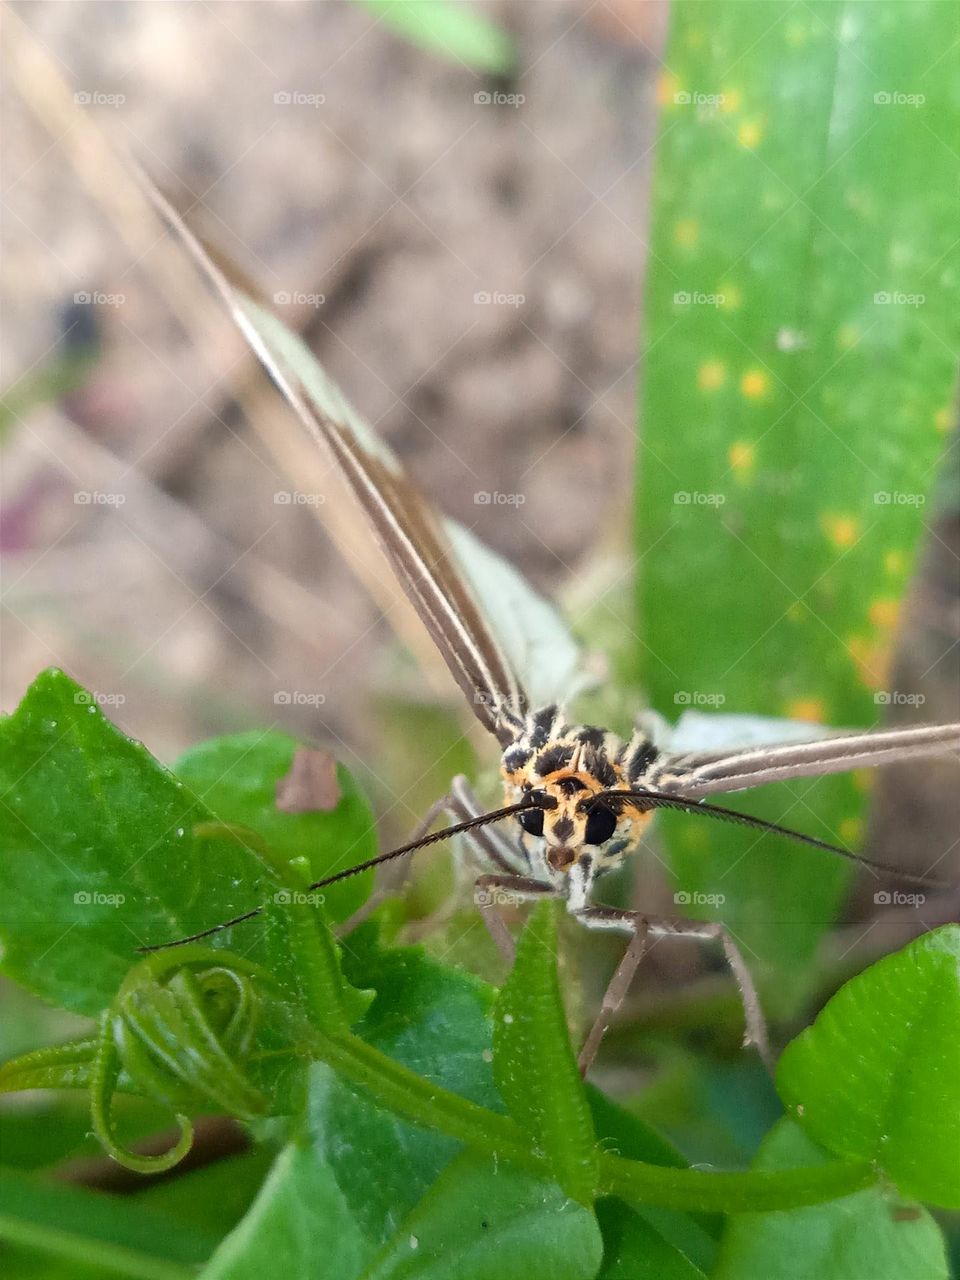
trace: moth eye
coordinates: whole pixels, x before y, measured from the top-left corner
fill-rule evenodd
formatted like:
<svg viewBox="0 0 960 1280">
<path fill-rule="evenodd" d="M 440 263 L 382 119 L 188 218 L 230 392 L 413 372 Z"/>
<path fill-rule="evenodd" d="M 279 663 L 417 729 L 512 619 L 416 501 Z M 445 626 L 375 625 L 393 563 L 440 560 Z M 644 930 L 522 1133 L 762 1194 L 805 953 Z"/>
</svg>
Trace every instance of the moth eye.
<svg viewBox="0 0 960 1280">
<path fill-rule="evenodd" d="M 543 835 L 544 816 L 542 808 L 532 808 L 519 814 L 519 822 L 524 831 L 533 836 L 539 837 Z M 528 794 L 537 799 L 543 798 L 543 793 L 532 792 Z"/>
<path fill-rule="evenodd" d="M 587 820 L 585 832 L 585 843 L 598 845 L 607 841 L 615 832 L 617 825 L 617 817 L 613 810 L 604 806 L 598 806 L 590 810 Z"/>
</svg>

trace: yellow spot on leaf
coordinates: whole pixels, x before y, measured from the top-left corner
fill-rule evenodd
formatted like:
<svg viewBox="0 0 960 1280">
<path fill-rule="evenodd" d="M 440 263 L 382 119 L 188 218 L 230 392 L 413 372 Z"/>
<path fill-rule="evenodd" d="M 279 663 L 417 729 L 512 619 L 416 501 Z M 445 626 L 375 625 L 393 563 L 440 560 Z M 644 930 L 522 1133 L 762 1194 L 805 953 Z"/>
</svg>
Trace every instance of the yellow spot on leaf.
<svg viewBox="0 0 960 1280">
<path fill-rule="evenodd" d="M 884 567 L 886 571 L 892 575 L 902 575 L 906 569 L 906 559 L 904 553 L 900 551 L 888 551 L 884 558 Z"/>
<path fill-rule="evenodd" d="M 842 843 L 846 845 L 856 845 L 860 843 L 863 833 L 863 821 L 859 818 L 847 818 L 842 820 L 839 826 L 839 833 Z"/>
<path fill-rule="evenodd" d="M 853 324 L 847 324 L 840 327 L 837 333 L 837 345 L 842 349 L 846 350 L 850 349 L 856 345 L 860 338 L 860 332 L 859 327 Z"/>
<path fill-rule="evenodd" d="M 876 771 L 869 769 L 854 770 L 851 776 L 854 785 L 857 790 L 863 793 L 868 794 L 872 791 L 875 783 Z"/>
<path fill-rule="evenodd" d="M 806 619 L 809 615 L 809 609 L 800 601 L 795 601 L 787 610 L 787 617 L 790 622 L 798 622 Z"/>
<path fill-rule="evenodd" d="M 728 461 L 735 473 L 742 475 L 752 469 L 755 463 L 756 449 L 751 442 L 739 441 L 731 444 L 728 450 Z"/>
<path fill-rule="evenodd" d="M 824 702 L 817 698 L 808 698 L 806 699 L 795 699 L 786 705 L 785 712 L 789 718 L 806 722 L 823 723 L 826 718 Z"/>
<path fill-rule="evenodd" d="M 847 549 L 856 543 L 860 530 L 860 522 L 852 516 L 834 515 L 824 516 L 821 522 L 821 527 L 828 538 L 838 548 Z"/>
<path fill-rule="evenodd" d="M 728 283 L 720 286 L 718 290 L 718 296 L 723 299 L 720 305 L 724 310 L 733 311 L 737 310 L 741 307 L 743 299 L 742 291 L 738 286 Z"/>
<path fill-rule="evenodd" d="M 674 73 L 664 73 L 657 79 L 656 92 L 657 104 L 661 106 L 675 105 L 676 97 L 680 90 L 680 80 Z"/>
<path fill-rule="evenodd" d="M 676 244 L 683 247 L 691 247 L 698 241 L 700 232 L 699 223 L 694 219 L 682 219 L 676 223 L 674 230 L 674 239 Z"/>
<path fill-rule="evenodd" d="M 801 47 L 806 43 L 809 35 L 808 27 L 803 22 L 792 22 L 786 26 L 785 36 L 787 44 L 793 47 Z"/>
<path fill-rule="evenodd" d="M 892 629 L 896 624 L 899 613 L 899 601 L 887 598 L 874 600 L 869 606 L 868 615 L 870 621 L 875 627 L 883 629 Z"/>
<path fill-rule="evenodd" d="M 946 406 L 937 411 L 934 416 L 934 423 L 937 431 L 943 434 L 947 433 L 950 429 L 952 425 L 954 415 L 950 407 Z"/>
<path fill-rule="evenodd" d="M 857 671 L 858 677 L 865 686 L 872 689 L 885 688 L 890 658 L 890 645 L 878 644 L 862 636 L 847 637 L 846 648 Z"/>
<path fill-rule="evenodd" d="M 697 384 L 702 391 L 715 390 L 722 386 L 726 379 L 726 370 L 722 361 L 712 360 L 701 365 L 697 374 Z"/>
<path fill-rule="evenodd" d="M 743 122 L 738 129 L 737 136 L 739 144 L 747 149 L 755 149 L 763 138 L 763 128 L 757 120 Z"/>
<path fill-rule="evenodd" d="M 769 381 L 765 373 L 759 370 L 750 370 L 743 375 L 740 385 L 743 395 L 749 399 L 757 399 L 761 397 L 768 391 Z"/>
<path fill-rule="evenodd" d="M 738 88 L 722 90 L 722 100 L 720 104 L 720 111 L 725 114 L 730 114 L 739 110 L 742 103 L 742 93 Z"/>
</svg>

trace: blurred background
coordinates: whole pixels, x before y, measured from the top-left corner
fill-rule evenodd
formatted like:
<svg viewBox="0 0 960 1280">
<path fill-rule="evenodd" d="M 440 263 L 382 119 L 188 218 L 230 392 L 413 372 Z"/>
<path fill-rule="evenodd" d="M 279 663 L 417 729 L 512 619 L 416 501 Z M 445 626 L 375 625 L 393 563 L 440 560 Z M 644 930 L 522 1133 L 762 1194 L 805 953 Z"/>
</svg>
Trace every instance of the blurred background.
<svg viewBox="0 0 960 1280">
<path fill-rule="evenodd" d="M 487 27 L 400 28 L 388 2 L 130 4 L 84 2 L 11 5 L 2 91 L 5 296 L 3 322 L 3 601 L 0 706 L 11 711 L 38 670 L 57 664 L 86 686 L 118 725 L 168 763 L 193 742 L 241 728 L 275 726 L 329 747 L 364 780 L 380 814 L 384 841 L 400 839 L 456 770 L 474 768 L 479 737 L 464 726 L 457 700 L 325 470 L 270 445 L 270 425 L 283 416 L 228 321 L 190 283 L 176 252 L 133 210 L 123 157 L 134 156 L 210 246 L 226 255 L 311 346 L 354 404 L 390 442 L 424 491 L 559 599 L 601 648 L 633 644 L 631 513 L 638 404 L 644 369 L 661 357 L 641 342 L 653 155 L 660 108 L 677 106 L 677 81 L 663 60 L 669 12 L 658 0 L 507 0 L 468 7 Z M 955 480 L 925 511 L 921 562 L 897 629 L 896 689 L 922 690 L 923 702 L 889 708 L 895 719 L 957 719 L 960 525 Z M 889 772 L 876 797 L 873 853 L 926 865 L 956 840 L 956 771 L 933 766 Z M 722 1044 L 735 1056 L 740 1031 L 728 981 L 708 957 L 660 953 L 634 1009 L 640 1027 L 698 1025 L 715 1006 Z M 870 938 L 864 960 L 922 928 L 915 913 L 862 927 L 876 915 L 870 894 L 849 906 L 855 933 L 836 933 L 835 957 Z M 749 1150 L 756 1081 L 749 1073 L 727 1079 L 716 1107 L 731 1127 L 712 1139 L 717 1154 Z M 714 1082 L 673 1072 L 666 1109 L 675 1133 L 693 1118 Z M 669 886 L 656 866 L 639 871 L 636 892 L 649 907 L 670 905 Z M 7 1053 L 38 1042 L 33 1012 L 9 1023 Z M 400 654 L 393 629 L 412 637 L 426 673 Z M 629 1025 L 621 1040 L 631 1090 L 638 1086 Z M 731 581 L 731 606 L 767 586 Z M 339 553 L 345 542 L 366 575 L 373 598 Z M 592 991 L 615 957 L 599 942 Z M 672 988 L 701 979 L 684 1013 Z M 949 450 L 956 415 L 947 409 L 938 428 Z M 699 591 L 695 555 L 680 584 Z"/>
</svg>

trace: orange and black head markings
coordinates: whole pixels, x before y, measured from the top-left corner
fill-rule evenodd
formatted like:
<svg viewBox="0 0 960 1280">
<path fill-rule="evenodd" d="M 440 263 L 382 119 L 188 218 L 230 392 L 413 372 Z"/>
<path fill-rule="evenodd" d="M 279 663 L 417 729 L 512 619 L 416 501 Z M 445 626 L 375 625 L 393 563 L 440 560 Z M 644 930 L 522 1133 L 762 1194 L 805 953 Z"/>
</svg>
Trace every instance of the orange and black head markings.
<svg viewBox="0 0 960 1280">
<path fill-rule="evenodd" d="M 650 816 L 634 804 L 591 804 L 600 794 L 630 789 L 659 754 L 650 741 L 638 734 L 627 743 L 600 727 L 568 725 L 557 706 L 544 707 L 526 718 L 521 735 L 504 750 L 501 766 L 507 802 L 515 802 L 524 796 L 545 801 L 543 808 L 532 809 L 519 815 L 520 845 L 534 872 L 538 863 L 557 875 L 568 871 L 576 862 L 583 866 L 587 859 L 599 870 L 615 866 L 634 849 Z"/>
</svg>

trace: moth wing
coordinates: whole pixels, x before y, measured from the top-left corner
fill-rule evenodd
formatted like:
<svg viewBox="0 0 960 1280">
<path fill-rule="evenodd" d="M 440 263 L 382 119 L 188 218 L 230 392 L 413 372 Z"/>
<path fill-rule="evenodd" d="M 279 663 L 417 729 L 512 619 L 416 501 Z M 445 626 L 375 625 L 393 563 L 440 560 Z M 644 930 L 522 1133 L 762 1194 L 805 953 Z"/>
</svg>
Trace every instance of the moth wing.
<svg viewBox="0 0 960 1280">
<path fill-rule="evenodd" d="M 556 607 L 532 589 L 522 574 L 484 544 L 467 528 L 453 520 L 446 520 L 446 529 L 458 563 L 514 671 L 519 673 L 532 709 L 570 700 L 589 681 L 582 668 L 582 651 Z"/>
<path fill-rule="evenodd" d="M 854 733 L 831 733 L 803 740 L 683 753 L 672 751 L 661 757 L 651 778 L 651 785 L 691 798 L 700 798 L 803 777 L 812 777 L 939 755 L 960 752 L 960 723 Z"/>
<path fill-rule="evenodd" d="M 333 456 L 350 488 L 366 514 L 397 577 L 478 719 L 505 744 L 514 738 L 524 708 L 554 700 L 579 664 L 579 651 L 556 610 L 532 589 L 522 576 L 463 527 L 438 515 L 408 480 L 396 456 L 355 411 L 306 345 L 271 313 L 233 287 L 181 219 L 156 189 L 146 183 L 152 200 L 230 310 L 237 325 L 310 436 Z"/>
</svg>

